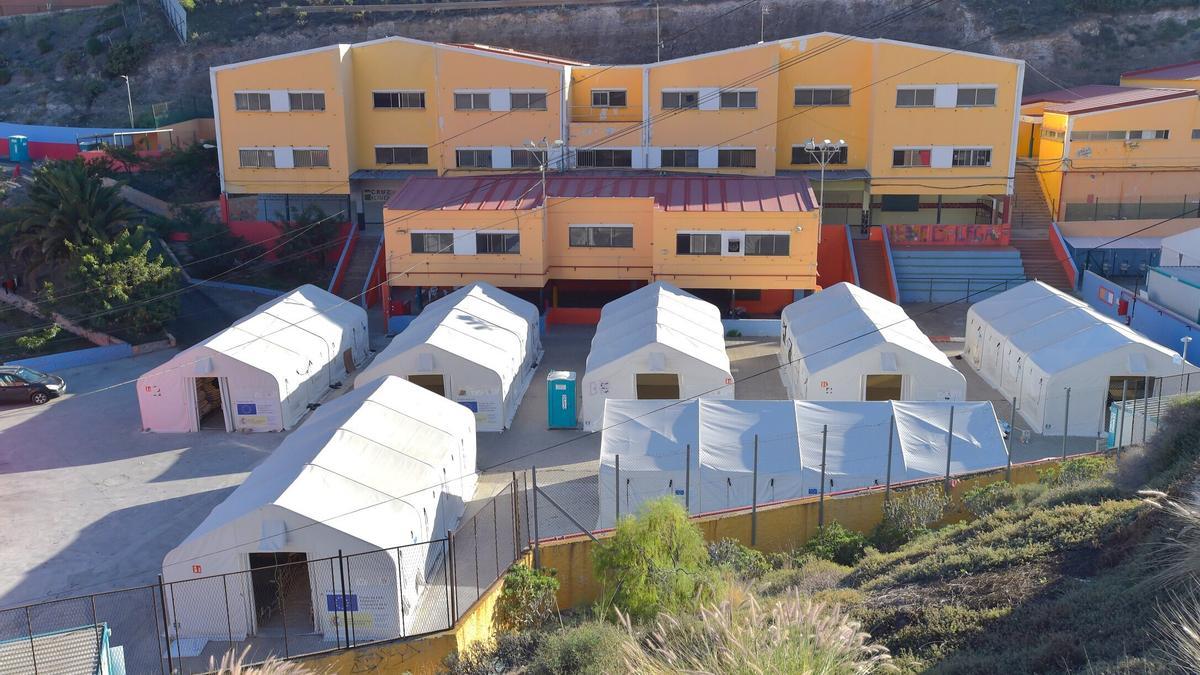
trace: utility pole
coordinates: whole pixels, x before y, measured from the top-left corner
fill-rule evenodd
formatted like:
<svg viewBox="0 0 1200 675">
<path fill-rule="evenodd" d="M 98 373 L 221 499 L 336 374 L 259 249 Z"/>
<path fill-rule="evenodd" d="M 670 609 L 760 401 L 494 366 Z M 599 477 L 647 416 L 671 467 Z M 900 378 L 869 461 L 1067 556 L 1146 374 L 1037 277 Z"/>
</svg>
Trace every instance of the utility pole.
<svg viewBox="0 0 1200 675">
<path fill-rule="evenodd" d="M 813 159 L 820 164 L 820 179 L 818 212 L 819 216 L 818 222 L 819 226 L 823 224 L 824 188 L 826 166 L 843 151 L 846 145 L 844 140 L 840 139 L 835 143 L 829 139 L 825 139 L 819 143 L 810 138 L 805 145 L 805 149 Z"/>
<path fill-rule="evenodd" d="M 655 9 L 656 25 L 656 62 L 661 61 L 661 51 L 662 47 L 661 30 L 660 7 L 660 3 L 656 1 Z"/>
<path fill-rule="evenodd" d="M 540 142 L 529 140 L 524 143 L 525 147 L 531 154 L 539 167 L 542 202 L 541 212 L 543 229 L 541 241 L 545 242 L 548 235 L 548 219 L 547 168 L 550 159 L 551 149 L 560 149 L 564 144 L 563 140 L 557 139 L 552 142 L 543 137 Z"/>
<path fill-rule="evenodd" d="M 765 16 L 770 12 L 764 0 L 759 0 L 760 10 L 760 43 L 765 42 Z"/>
<path fill-rule="evenodd" d="M 128 75 L 121 75 L 120 77 L 124 79 L 126 85 L 127 93 L 128 110 L 130 129 L 135 128 L 132 101 L 130 79 Z"/>
</svg>

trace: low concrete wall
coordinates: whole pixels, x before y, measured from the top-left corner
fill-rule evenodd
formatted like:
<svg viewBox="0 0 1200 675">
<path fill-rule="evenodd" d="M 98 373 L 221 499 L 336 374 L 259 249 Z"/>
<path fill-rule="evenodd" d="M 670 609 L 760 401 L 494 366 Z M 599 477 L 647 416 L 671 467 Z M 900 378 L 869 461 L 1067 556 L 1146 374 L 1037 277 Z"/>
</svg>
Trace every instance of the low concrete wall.
<svg viewBox="0 0 1200 675">
<path fill-rule="evenodd" d="M 781 320 L 777 319 L 723 319 L 722 324 L 726 333 L 733 330 L 739 331 L 742 336 L 753 337 L 769 337 L 778 338 L 781 333 Z"/>
<path fill-rule="evenodd" d="M 124 343 L 114 345 L 102 346 L 10 361 L 7 364 L 22 365 L 38 370 L 50 372 L 126 358 L 134 355 L 133 346 Z"/>
</svg>

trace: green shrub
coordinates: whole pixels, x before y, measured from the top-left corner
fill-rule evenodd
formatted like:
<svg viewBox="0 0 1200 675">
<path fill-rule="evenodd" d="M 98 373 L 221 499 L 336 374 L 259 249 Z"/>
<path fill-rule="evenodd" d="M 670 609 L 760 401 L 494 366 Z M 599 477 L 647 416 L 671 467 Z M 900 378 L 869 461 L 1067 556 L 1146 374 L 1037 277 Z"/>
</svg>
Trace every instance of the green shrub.
<svg viewBox="0 0 1200 675">
<path fill-rule="evenodd" d="M 36 46 L 40 54 L 46 54 L 53 50 L 54 47 L 52 42 L 46 37 L 39 37 L 36 42 Z"/>
<path fill-rule="evenodd" d="M 943 518 L 948 501 L 940 486 L 926 486 L 894 493 L 884 508 L 884 518 L 871 537 L 876 546 L 883 551 L 893 551 L 904 544 L 929 531 L 929 527 Z"/>
<path fill-rule="evenodd" d="M 1016 495 L 1011 484 L 1005 481 L 999 481 L 983 486 L 976 486 L 965 492 L 963 496 L 963 503 L 970 512 L 977 517 L 981 517 L 1001 508 L 1005 508 L 1016 503 Z"/>
<path fill-rule="evenodd" d="M 591 621 L 547 635 L 528 664 L 526 672 L 530 675 L 600 675 L 621 670 L 624 646 L 632 640 L 627 632 L 611 624 L 601 621 Z"/>
<path fill-rule="evenodd" d="M 862 534 L 849 530 L 837 522 L 832 522 L 819 529 L 816 535 L 806 542 L 802 551 L 820 559 L 832 561 L 842 565 L 852 566 L 862 558 L 868 541 Z"/>
<path fill-rule="evenodd" d="M 554 569 L 535 570 L 519 562 L 505 575 L 503 585 L 495 609 L 495 623 L 502 629 L 512 631 L 520 631 L 538 627 L 554 615 L 557 609 L 556 594 L 560 585 Z"/>
<path fill-rule="evenodd" d="M 643 503 L 636 516 L 625 516 L 618 523 L 614 535 L 594 547 L 593 562 L 597 578 L 602 579 L 605 589 L 601 610 L 606 612 L 611 606 L 619 609 L 636 621 L 645 621 L 664 611 L 689 608 L 712 595 L 715 579 L 700 529 L 690 522 L 681 504 L 670 496 Z"/>
<path fill-rule="evenodd" d="M 12 74 L 9 69 L 4 67 L 0 67 L 0 86 L 6 85 L 10 82 L 12 78 Z"/>
<path fill-rule="evenodd" d="M 100 54 L 104 51 L 105 47 L 104 43 L 96 37 L 89 37 L 85 43 L 85 49 L 89 55 L 96 56 Z"/>
<path fill-rule="evenodd" d="M 128 39 L 113 43 L 108 53 L 107 60 L 103 67 L 104 74 L 111 78 L 127 75 L 135 71 L 149 54 L 148 44 L 142 41 L 133 39 Z"/>
<path fill-rule="evenodd" d="M 1065 484 L 1050 488 L 1030 502 L 1030 506 L 1046 508 L 1069 504 L 1085 504 L 1094 505 L 1107 500 L 1121 499 L 1125 497 L 1121 490 L 1107 480 L 1094 480 Z"/>
<path fill-rule="evenodd" d="M 1052 464 L 1045 468 L 1038 471 L 1039 482 L 1051 486 L 1071 485 L 1084 482 L 1096 481 L 1111 473 L 1114 468 L 1114 462 L 1110 457 L 1096 455 L 1073 458 L 1060 463 Z"/>
<path fill-rule="evenodd" d="M 493 641 L 478 641 L 471 644 L 464 650 L 451 652 L 443 661 L 445 671 L 451 675 L 490 675 L 511 670 L 527 664 L 534 656 L 545 635 L 541 632 L 524 632 L 498 634 Z"/>
<path fill-rule="evenodd" d="M 851 569 L 828 560 L 810 559 L 799 566 L 769 571 L 760 579 L 759 587 L 764 595 L 771 596 L 778 595 L 786 591 L 795 589 L 804 594 L 809 595 L 835 588 L 850 573 Z"/>
<path fill-rule="evenodd" d="M 71 71 L 77 71 L 84 67 L 84 57 L 83 52 L 75 49 L 71 49 L 64 52 L 60 62 L 64 69 Z"/>
<path fill-rule="evenodd" d="M 765 555 L 757 550 L 751 549 L 732 539 L 726 538 L 708 546 L 709 559 L 713 565 L 727 569 L 744 579 L 758 579 L 771 568 Z"/>
</svg>

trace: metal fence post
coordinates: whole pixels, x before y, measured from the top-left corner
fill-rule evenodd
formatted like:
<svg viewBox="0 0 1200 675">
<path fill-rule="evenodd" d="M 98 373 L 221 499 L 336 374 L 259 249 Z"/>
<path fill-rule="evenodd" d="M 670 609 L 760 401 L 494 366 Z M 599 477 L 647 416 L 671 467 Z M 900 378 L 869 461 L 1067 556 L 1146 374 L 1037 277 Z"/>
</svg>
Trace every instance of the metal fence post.
<svg viewBox="0 0 1200 675">
<path fill-rule="evenodd" d="M 1065 403 L 1063 429 L 1062 444 L 1062 459 L 1065 461 L 1067 457 L 1067 450 L 1069 419 L 1069 410 L 1071 391 L 1071 387 L 1067 387 L 1065 395 Z"/>
<path fill-rule="evenodd" d="M 449 531 L 447 531 L 447 538 L 443 540 L 443 546 L 444 550 L 443 561 L 444 568 L 443 573 L 445 588 L 445 603 L 447 611 L 447 628 L 452 627 L 454 622 L 452 616 L 452 599 L 450 579 L 451 573 L 449 535 Z"/>
<path fill-rule="evenodd" d="M 893 439 L 895 426 L 894 412 L 889 419 L 889 429 L 888 448 L 885 479 L 885 491 L 884 504 L 886 508 L 890 501 L 890 491 L 892 472 Z"/>
<path fill-rule="evenodd" d="M 333 558 L 329 557 L 329 567 L 331 583 L 330 588 L 331 592 L 337 590 L 336 577 L 333 568 Z M 341 630 L 336 630 L 337 626 L 335 625 L 335 645 L 337 649 L 341 649 Z M 334 611 L 334 622 L 336 623 L 336 605 L 332 608 Z"/>
<path fill-rule="evenodd" d="M 947 497 L 951 494 L 950 478 L 952 447 L 954 424 L 954 418 L 955 408 L 951 405 L 947 443 L 947 452 L 946 471 L 944 481 L 944 492 Z"/>
<path fill-rule="evenodd" d="M 932 277 L 929 278 L 928 301 L 931 302 L 933 301 L 932 295 L 933 291 L 933 283 L 934 281 Z"/>
<path fill-rule="evenodd" d="M 343 630 L 345 633 L 345 644 L 348 649 L 351 645 L 349 629 L 348 610 L 348 598 L 346 592 L 346 585 L 343 553 L 340 548 L 338 551 L 338 565 L 341 584 L 340 591 L 341 604 L 342 606 Z"/>
<path fill-rule="evenodd" d="M 452 531 L 447 530 L 446 535 L 447 547 L 449 552 L 447 558 L 448 570 L 449 608 L 450 614 L 448 627 L 452 627 L 457 619 L 457 574 L 454 547 L 454 537 Z"/>
<path fill-rule="evenodd" d="M 1123 435 L 1125 416 L 1125 409 L 1127 397 L 1127 390 L 1128 380 L 1124 379 L 1122 385 L 1122 392 L 1121 405 L 1118 414 L 1117 447 L 1116 459 L 1119 463 L 1121 452 L 1123 448 Z"/>
<path fill-rule="evenodd" d="M 1150 394 L 1150 379 L 1148 375 L 1144 379 L 1144 385 L 1142 401 L 1143 408 L 1142 413 L 1143 422 L 1142 439 L 1143 447 L 1146 443 L 1147 439 L 1148 403 Z"/>
<path fill-rule="evenodd" d="M 535 499 L 537 498 L 529 491 L 529 483 L 528 472 L 522 472 L 522 479 L 524 486 L 524 491 L 526 496 L 525 500 L 526 526 L 527 527 L 526 534 L 527 536 L 526 547 L 532 547 L 531 536 L 533 531 L 528 527 L 534 522 L 531 513 L 531 504 L 530 506 L 531 496 Z"/>
<path fill-rule="evenodd" d="M 400 611 L 400 629 L 398 637 L 402 637 L 406 635 L 406 622 L 404 605 L 403 578 L 403 559 L 402 557 L 403 547 L 397 547 L 397 580 L 399 589 Z"/>
<path fill-rule="evenodd" d="M 821 473 L 819 499 L 818 524 L 819 528 L 824 527 L 824 511 L 825 489 L 826 463 L 827 439 L 828 425 L 823 425 L 822 438 L 821 469 Z"/>
<path fill-rule="evenodd" d="M 280 608 L 280 616 L 283 630 L 284 650 L 284 658 L 289 657 L 288 638 L 288 634 L 286 618 L 286 605 L 284 600 L 286 593 L 281 575 L 281 568 L 286 568 L 286 564 L 282 566 L 277 564 L 274 571 L 276 579 L 276 589 L 278 593 Z"/>
<path fill-rule="evenodd" d="M 1010 411 L 1010 421 L 1007 448 L 1006 475 L 1006 481 L 1011 483 L 1012 479 L 1012 451 L 1013 441 L 1016 433 L 1015 424 L 1015 420 L 1017 409 L 1017 398 L 1014 395 Z"/>
<path fill-rule="evenodd" d="M 38 671 L 36 652 L 36 645 L 33 632 L 29 606 L 26 606 L 24 610 L 25 614 L 31 651 L 31 657 L 34 675 L 37 675 Z M 168 659 L 169 655 L 169 649 L 168 652 Z"/>
<path fill-rule="evenodd" d="M 618 453 L 615 457 L 615 481 L 614 485 L 615 497 L 615 503 L 614 501 L 615 510 L 614 527 L 620 518 L 620 456 Z"/>
<path fill-rule="evenodd" d="M 540 538 L 538 512 L 537 498 L 538 490 L 536 470 L 536 465 L 532 469 L 532 480 L 533 516 L 534 534 L 533 551 L 534 569 L 540 569 L 540 547 L 539 542 Z"/>
<path fill-rule="evenodd" d="M 493 508 L 493 523 L 494 547 L 496 566 L 496 577 L 499 578 L 500 574 L 500 561 L 498 541 L 498 504 L 497 506 L 498 495 L 497 498 L 493 498 L 492 502 Z"/>
<path fill-rule="evenodd" d="M 229 595 L 226 575 L 221 576 L 222 581 L 226 611 L 227 629 L 227 636 L 231 646 L 233 642 L 232 635 L 232 623 L 229 602 Z"/>
<path fill-rule="evenodd" d="M 759 437 L 756 433 L 754 436 L 753 457 L 752 490 L 751 536 L 751 546 L 756 546 L 757 530 L 757 495 L 758 473 L 759 441 Z"/>
<path fill-rule="evenodd" d="M 174 673 L 171 638 L 170 637 L 170 622 L 168 618 L 165 587 L 163 577 L 159 573 L 158 581 L 160 600 L 163 618 L 163 623 L 165 634 L 166 648 L 168 667 L 168 673 Z"/>
<path fill-rule="evenodd" d="M 690 516 L 691 512 L 690 505 L 690 443 L 685 446 L 685 484 L 684 488 L 685 504 L 685 512 Z"/>
<path fill-rule="evenodd" d="M 478 514 L 472 517 L 472 540 L 474 551 L 474 585 L 477 598 L 479 591 L 479 545 L 477 523 L 477 518 Z"/>
<path fill-rule="evenodd" d="M 519 505 L 518 486 L 516 472 L 513 470 L 511 486 L 512 490 L 511 507 L 513 527 L 513 541 L 514 547 L 513 558 L 515 562 L 520 556 L 521 548 L 520 550 L 519 537 L 520 526 L 518 521 L 519 515 Z"/>
</svg>

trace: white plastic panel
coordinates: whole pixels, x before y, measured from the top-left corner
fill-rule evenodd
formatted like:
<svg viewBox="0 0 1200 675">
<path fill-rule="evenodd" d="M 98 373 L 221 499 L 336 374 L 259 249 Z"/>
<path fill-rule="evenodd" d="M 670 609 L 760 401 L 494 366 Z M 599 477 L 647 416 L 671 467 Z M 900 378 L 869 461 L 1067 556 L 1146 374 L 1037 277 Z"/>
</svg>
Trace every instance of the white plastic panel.
<svg viewBox="0 0 1200 675">
<path fill-rule="evenodd" d="M 271 112 L 290 112 L 290 106 L 288 92 L 285 90 L 269 90 L 270 102 L 270 106 Z"/>
<path fill-rule="evenodd" d="M 511 110 L 511 98 L 510 91 L 506 89 L 491 89 L 489 98 L 490 110 L 504 112 Z"/>
<path fill-rule="evenodd" d="M 699 149 L 698 158 L 699 168 L 717 168 L 718 164 L 718 149 L 715 147 L 707 147 Z"/>
<path fill-rule="evenodd" d="M 931 151 L 931 155 L 930 164 L 932 168 L 949 168 L 952 166 L 953 148 L 949 146 L 934 146 Z"/>
<path fill-rule="evenodd" d="M 934 106 L 938 108 L 954 108 L 957 104 L 957 85 L 936 85 L 934 95 Z"/>
<path fill-rule="evenodd" d="M 477 250 L 476 247 L 476 239 L 473 232 L 465 231 L 455 231 L 453 242 L 453 255 L 475 255 Z"/>
<path fill-rule="evenodd" d="M 294 168 L 294 164 L 292 148 L 288 147 L 274 147 L 275 163 L 275 168 Z"/>
<path fill-rule="evenodd" d="M 499 169 L 507 169 L 512 167 L 512 149 L 507 147 L 494 147 L 491 149 L 492 155 L 492 167 Z"/>
<path fill-rule="evenodd" d="M 720 102 L 719 88 L 711 87 L 703 87 L 699 89 L 699 109 L 709 111 L 719 110 Z"/>
</svg>

